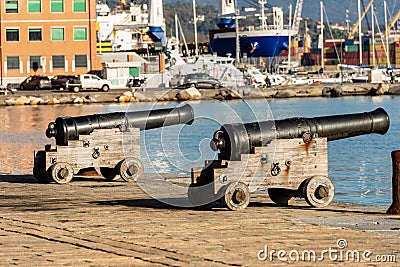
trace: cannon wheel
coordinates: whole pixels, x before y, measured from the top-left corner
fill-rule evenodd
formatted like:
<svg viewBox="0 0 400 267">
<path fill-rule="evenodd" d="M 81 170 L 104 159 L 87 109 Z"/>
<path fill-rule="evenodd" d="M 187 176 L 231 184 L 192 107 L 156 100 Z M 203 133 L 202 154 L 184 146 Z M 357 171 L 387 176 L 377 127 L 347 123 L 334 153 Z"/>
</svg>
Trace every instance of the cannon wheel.
<svg viewBox="0 0 400 267">
<path fill-rule="evenodd" d="M 328 206 L 332 201 L 334 197 L 334 186 L 332 182 L 328 177 L 324 176 L 314 176 L 304 181 L 303 190 L 303 196 L 308 204 L 314 207 L 318 207 L 319 208 Z"/>
<path fill-rule="evenodd" d="M 46 152 L 44 151 L 38 151 L 35 155 L 33 171 L 33 175 L 39 182 L 44 183 L 50 183 L 52 180 L 48 173 L 46 169 Z"/>
<path fill-rule="evenodd" d="M 269 188 L 268 190 L 268 194 L 270 198 L 273 202 L 279 206 L 288 206 L 294 203 L 295 199 L 296 198 L 291 195 L 290 195 L 289 191 L 286 190 L 281 188 Z"/>
<path fill-rule="evenodd" d="M 70 164 L 61 162 L 60 162 L 53 164 L 49 169 L 49 173 L 52 179 L 57 183 L 61 184 L 65 184 L 71 181 L 73 177 L 74 174 L 73 169 Z"/>
<path fill-rule="evenodd" d="M 133 157 L 131 158 L 127 158 L 123 160 L 120 162 L 118 167 L 121 178 L 125 181 L 129 182 L 136 181 L 137 179 L 142 177 L 144 173 L 144 167 L 142 163 L 139 159 Z"/>
<path fill-rule="evenodd" d="M 100 172 L 103 177 L 107 180 L 112 181 L 117 179 L 117 175 L 118 173 L 116 169 L 115 168 L 101 167 L 100 168 Z"/>
<path fill-rule="evenodd" d="M 224 203 L 227 208 L 233 211 L 241 210 L 245 209 L 248 205 L 250 201 L 250 193 L 249 189 L 247 185 L 241 182 L 236 182 L 238 183 L 233 182 L 228 185 L 225 190 L 225 194 L 223 198 Z"/>
</svg>

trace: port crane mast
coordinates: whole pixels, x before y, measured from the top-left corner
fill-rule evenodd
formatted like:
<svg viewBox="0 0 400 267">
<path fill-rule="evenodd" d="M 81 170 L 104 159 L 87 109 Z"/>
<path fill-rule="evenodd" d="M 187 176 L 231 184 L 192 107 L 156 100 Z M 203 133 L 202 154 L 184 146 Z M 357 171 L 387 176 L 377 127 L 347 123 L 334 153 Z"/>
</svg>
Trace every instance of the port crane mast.
<svg viewBox="0 0 400 267">
<path fill-rule="evenodd" d="M 391 31 L 391 29 L 396 23 L 399 20 L 400 16 L 400 8 L 398 11 L 391 21 L 388 25 L 387 28 L 387 32 L 388 30 L 387 34 L 390 35 Z M 386 36 L 386 31 L 385 29 L 384 36 Z"/>
<path fill-rule="evenodd" d="M 292 27 L 294 32 L 298 33 L 300 25 L 302 10 L 303 4 L 303 0 L 297 0 L 294 14 L 293 23 L 293 27 Z"/>
<path fill-rule="evenodd" d="M 368 11 L 372 5 L 374 1 L 375 0 L 370 0 L 366 7 L 365 8 L 361 15 L 356 22 L 351 30 L 348 34 L 347 39 L 352 40 L 354 40 L 355 34 L 357 32 L 359 25 L 363 19 L 366 15 Z"/>
</svg>

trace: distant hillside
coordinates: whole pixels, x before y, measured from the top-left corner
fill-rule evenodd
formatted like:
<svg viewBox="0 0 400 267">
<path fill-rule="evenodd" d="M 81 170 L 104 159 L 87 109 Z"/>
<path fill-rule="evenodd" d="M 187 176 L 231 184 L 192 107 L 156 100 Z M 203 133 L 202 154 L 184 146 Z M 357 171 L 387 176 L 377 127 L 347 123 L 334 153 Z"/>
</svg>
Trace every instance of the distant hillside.
<svg viewBox="0 0 400 267">
<path fill-rule="evenodd" d="M 323 0 L 329 21 L 333 23 L 340 23 L 344 24 L 346 19 L 346 9 L 348 9 L 350 21 L 354 24 L 358 16 L 357 13 L 357 0 L 340 1 L 336 0 Z M 303 17 L 318 20 L 320 19 L 320 1 L 310 0 L 304 0 L 303 9 Z M 285 13 L 288 13 L 288 7 L 289 3 L 292 3 L 294 11 L 296 0 L 290 0 L 286 1 L 280 0 L 268 0 L 268 6 L 279 6 L 284 8 Z M 400 1 L 394 0 L 387 0 L 388 11 L 389 15 L 389 21 L 395 15 L 400 7 Z M 382 22 L 384 21 L 383 10 L 383 0 L 375 0 L 374 4 L 376 7 L 378 19 Z M 238 0 L 239 6 L 258 6 L 258 0 Z M 203 6 L 212 5 L 216 7 L 219 0 L 197 0 L 196 3 Z M 164 5 L 167 3 L 192 3 L 192 0 L 163 0 Z M 107 4 L 112 8 L 120 3 L 120 0 L 101 0 Z M 150 0 L 136 0 L 135 2 L 139 4 L 148 3 Z M 361 0 L 366 5 L 368 4 L 369 0 Z M 367 15 L 367 20 L 371 21 L 370 14 Z M 125 0 L 128 4 L 130 0 Z"/>
<path fill-rule="evenodd" d="M 188 42 L 193 42 L 194 39 L 193 26 L 192 0 L 163 0 L 164 12 L 164 16 L 166 23 L 168 36 L 172 35 L 174 28 L 174 15 L 177 13 Z M 326 12 L 325 17 L 325 24 L 328 18 L 330 23 L 336 23 L 345 24 L 346 9 L 349 10 L 350 25 L 353 25 L 357 17 L 357 0 L 341 1 L 339 5 L 337 0 L 325 0 L 324 3 Z M 208 42 L 208 30 L 216 28 L 217 8 L 217 4 L 219 0 L 197 0 L 197 15 L 204 15 L 205 20 L 198 22 L 197 26 L 199 35 L 197 39 L 201 42 Z M 320 20 L 320 1 L 310 0 L 305 0 L 302 14 L 304 18 L 309 18 L 308 22 L 309 32 L 314 40 L 317 38 L 319 31 L 315 22 Z M 288 4 L 292 3 L 294 12 L 296 0 L 285 1 L 279 0 L 268 0 L 268 6 L 279 6 L 283 7 L 286 14 L 288 13 Z M 394 0 L 388 0 L 389 21 L 400 7 L 400 1 Z M 376 12 L 381 24 L 380 28 L 383 30 L 383 0 L 375 0 Z M 256 25 L 260 22 L 257 19 L 249 17 L 245 21 L 241 20 L 241 26 Z M 333 30 L 333 37 L 327 30 L 324 35 L 328 38 L 335 38 L 344 37 L 342 32 Z M 238 0 L 239 4 L 249 6 L 251 2 L 253 6 L 258 6 L 257 0 Z M 120 0 L 103 0 L 112 8 L 119 4 Z M 370 13 L 368 13 L 362 25 L 365 28 L 370 25 L 371 19 Z M 137 0 L 136 3 L 139 4 L 148 3 L 150 0 Z M 303 23 L 301 23 L 300 32 L 304 32 Z M 366 5 L 370 0 L 363 0 Z M 129 4 L 129 0 L 126 0 L 127 4 Z"/>
<path fill-rule="evenodd" d="M 325 0 L 324 3 L 328 18 L 330 22 L 345 23 L 346 13 L 347 8 L 349 11 L 350 20 L 354 23 L 358 16 L 357 13 L 357 0 L 341 1 L 335 0 Z M 310 18 L 316 20 L 320 20 L 320 1 L 310 0 L 304 0 L 303 9 L 303 17 Z M 292 3 L 294 11 L 296 0 L 287 1 L 277 0 L 269 0 L 267 5 L 274 6 L 281 6 L 288 14 L 288 7 L 289 3 Z M 400 7 L 400 1 L 394 0 L 387 0 L 388 10 L 390 14 L 389 17 L 394 16 Z M 383 0 L 375 0 L 374 4 L 377 10 L 377 16 L 379 16 L 381 21 L 383 21 Z M 253 3 L 254 7 L 258 5 L 256 0 L 238 0 L 239 6 L 249 6 L 249 3 Z M 217 0 L 204 0 L 200 1 L 198 0 L 196 4 L 207 5 L 217 5 Z M 176 0 L 164 0 L 164 3 L 179 2 Z M 192 0 L 180 0 L 180 2 L 192 2 Z M 363 1 L 366 6 L 370 0 L 363 0 Z M 368 20 L 371 20 L 369 14 Z"/>
</svg>

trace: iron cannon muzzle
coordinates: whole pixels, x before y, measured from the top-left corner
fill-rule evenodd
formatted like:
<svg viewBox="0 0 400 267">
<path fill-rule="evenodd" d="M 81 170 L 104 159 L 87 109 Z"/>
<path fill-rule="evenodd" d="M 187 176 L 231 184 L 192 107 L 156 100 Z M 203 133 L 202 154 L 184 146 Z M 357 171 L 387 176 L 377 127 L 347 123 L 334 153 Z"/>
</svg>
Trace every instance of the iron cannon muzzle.
<svg viewBox="0 0 400 267">
<path fill-rule="evenodd" d="M 307 118 L 303 118 L 299 117 L 273 121 L 254 122 L 245 124 L 235 123 L 237 124 L 228 124 L 222 125 L 220 129 L 214 133 L 210 146 L 215 151 L 219 150 L 221 159 L 240 160 L 240 155 L 250 153 L 252 148 L 265 146 L 274 139 L 279 139 L 306 138 L 305 142 L 311 139 L 315 136 L 322 137 L 326 137 L 328 141 L 336 140 L 356 136 L 373 133 L 384 134 L 388 131 L 390 124 L 390 120 L 386 110 L 379 108 L 373 111 L 361 113 Z"/>
<path fill-rule="evenodd" d="M 55 137 L 57 145 L 67 145 L 69 140 L 74 140 L 78 139 L 79 135 L 85 134 L 89 134 L 96 129 L 107 129 L 116 128 L 125 129 L 128 127 L 140 128 L 140 130 L 145 130 L 179 124 L 192 124 L 194 120 L 194 112 L 192 107 L 188 104 L 179 107 L 163 109 L 148 110 L 133 112 L 120 112 L 101 114 L 97 114 L 75 117 L 58 117 L 54 122 L 50 122 L 46 131 L 46 136 L 49 138 Z"/>
</svg>

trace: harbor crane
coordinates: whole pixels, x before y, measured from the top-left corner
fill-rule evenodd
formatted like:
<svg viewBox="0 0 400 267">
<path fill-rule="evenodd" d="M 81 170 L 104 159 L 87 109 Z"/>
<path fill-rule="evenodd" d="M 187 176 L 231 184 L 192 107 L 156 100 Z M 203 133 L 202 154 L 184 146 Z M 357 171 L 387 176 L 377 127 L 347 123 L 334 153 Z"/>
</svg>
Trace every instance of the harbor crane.
<svg viewBox="0 0 400 267">
<path fill-rule="evenodd" d="M 363 19 L 366 15 L 368 11 L 372 5 L 374 1 L 375 0 L 370 0 L 366 7 L 365 8 L 361 15 L 358 19 L 354 25 L 352 29 L 349 33 L 347 37 L 351 40 L 354 40 L 355 33 L 357 32 L 359 25 Z"/>
<path fill-rule="evenodd" d="M 298 33 L 300 25 L 302 10 L 303 4 L 303 0 L 297 0 L 295 10 L 293 22 L 293 30 L 297 33 Z"/>
<path fill-rule="evenodd" d="M 399 19 L 400 15 L 400 8 L 398 11 L 389 24 L 388 23 L 387 30 L 388 31 L 387 33 L 385 29 L 384 36 L 386 36 L 386 32 L 389 36 L 391 32 L 391 28 L 396 24 Z"/>
</svg>

